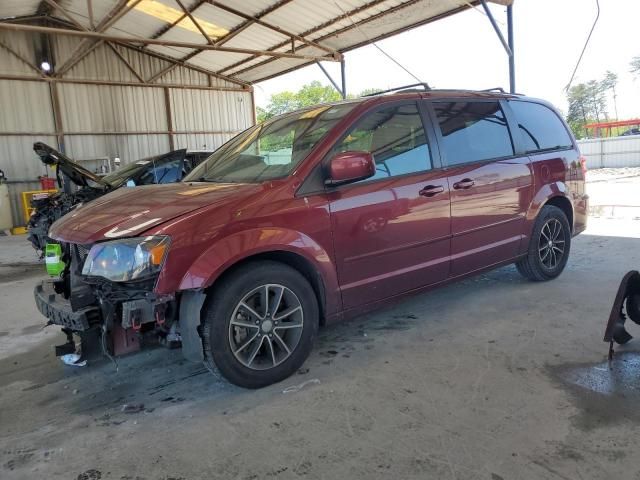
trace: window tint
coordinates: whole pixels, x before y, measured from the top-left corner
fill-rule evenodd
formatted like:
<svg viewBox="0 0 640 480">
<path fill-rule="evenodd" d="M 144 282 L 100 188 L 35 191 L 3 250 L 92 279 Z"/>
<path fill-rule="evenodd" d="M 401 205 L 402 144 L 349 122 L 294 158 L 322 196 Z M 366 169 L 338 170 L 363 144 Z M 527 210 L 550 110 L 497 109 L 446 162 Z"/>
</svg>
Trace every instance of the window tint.
<svg viewBox="0 0 640 480">
<path fill-rule="evenodd" d="M 455 165 L 509 156 L 514 154 L 512 143 L 505 117 L 498 102 L 434 102 L 433 105 L 443 137 L 443 151 L 448 165 Z"/>
<path fill-rule="evenodd" d="M 427 170 L 431 168 L 431 158 L 421 118 L 416 104 L 406 104 L 382 109 L 368 114 L 362 118 L 344 139 L 334 147 L 333 152 L 358 151 L 372 152 L 376 165 L 376 171 L 375 175 L 366 180 L 390 177 Z"/>
<path fill-rule="evenodd" d="M 563 123 L 553 111 L 544 105 L 529 102 L 517 101 L 511 101 L 509 104 L 515 115 L 525 146 L 526 152 L 533 152 L 543 150 L 552 150 L 572 147 L 572 141 Z"/>
</svg>

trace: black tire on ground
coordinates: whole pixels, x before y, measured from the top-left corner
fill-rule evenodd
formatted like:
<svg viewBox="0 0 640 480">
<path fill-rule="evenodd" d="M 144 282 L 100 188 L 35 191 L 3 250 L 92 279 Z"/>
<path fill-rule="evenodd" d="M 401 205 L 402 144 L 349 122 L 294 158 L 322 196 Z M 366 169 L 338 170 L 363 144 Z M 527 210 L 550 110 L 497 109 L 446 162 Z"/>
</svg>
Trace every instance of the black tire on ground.
<svg viewBox="0 0 640 480">
<path fill-rule="evenodd" d="M 637 293 L 632 293 L 627 297 L 626 304 L 626 311 L 629 318 L 636 324 L 640 324 L 640 291 L 637 290 L 640 285 L 636 285 L 634 289 Z"/>
<path fill-rule="evenodd" d="M 532 281 L 545 281 L 553 279 L 560 275 L 565 267 L 569 256 L 571 243 L 571 229 L 566 215 L 560 208 L 550 205 L 546 205 L 541 210 L 535 222 L 529 244 L 527 256 L 518 261 L 516 265 L 518 272 L 526 278 Z"/>
<path fill-rule="evenodd" d="M 205 364 L 212 372 L 216 369 L 231 383 L 246 388 L 260 388 L 281 381 L 297 371 L 310 354 L 319 324 L 319 312 L 317 300 L 313 289 L 307 280 L 296 270 L 284 264 L 273 261 L 255 261 L 241 266 L 218 283 L 208 298 L 204 308 L 202 333 Z M 254 337 L 258 338 L 245 348 L 240 348 Z M 257 344 L 256 354 L 251 356 Z M 287 318 L 282 316 L 292 311 Z"/>
</svg>

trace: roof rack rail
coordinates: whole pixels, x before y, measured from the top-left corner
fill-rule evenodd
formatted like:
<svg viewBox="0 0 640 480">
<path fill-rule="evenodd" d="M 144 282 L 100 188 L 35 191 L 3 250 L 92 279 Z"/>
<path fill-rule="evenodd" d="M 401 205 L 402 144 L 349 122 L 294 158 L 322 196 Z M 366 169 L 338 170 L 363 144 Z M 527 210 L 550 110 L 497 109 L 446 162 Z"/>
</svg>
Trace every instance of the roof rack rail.
<svg viewBox="0 0 640 480">
<path fill-rule="evenodd" d="M 396 92 L 411 89 L 415 87 L 423 87 L 424 91 L 428 91 L 432 88 L 425 82 L 418 83 L 402 86 L 381 91 L 363 95 L 363 97 L 367 97 L 379 95 L 387 93 Z"/>
<path fill-rule="evenodd" d="M 480 90 L 482 92 L 493 92 L 508 93 L 501 87 L 493 87 L 495 88 L 491 88 Z"/>
</svg>

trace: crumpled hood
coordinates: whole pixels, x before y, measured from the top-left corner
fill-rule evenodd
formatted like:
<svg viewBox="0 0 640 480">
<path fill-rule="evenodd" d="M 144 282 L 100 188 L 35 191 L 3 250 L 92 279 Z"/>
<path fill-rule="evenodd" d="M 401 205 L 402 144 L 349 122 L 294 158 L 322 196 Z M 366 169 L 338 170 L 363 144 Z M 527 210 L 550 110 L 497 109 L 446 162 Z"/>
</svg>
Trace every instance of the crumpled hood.
<svg viewBox="0 0 640 480">
<path fill-rule="evenodd" d="M 204 183 L 199 182 L 144 186 L 132 188 L 121 188 L 74 210 L 54 223 L 50 228 L 49 235 L 53 239 L 69 243 L 90 244 L 99 241 L 139 235 L 156 226 L 182 215 L 204 207 L 236 202 L 262 188 L 256 184 L 238 184 Z"/>
<path fill-rule="evenodd" d="M 36 142 L 33 146 L 35 152 L 40 158 L 43 164 L 58 168 L 75 184 L 81 187 L 85 187 L 89 186 L 89 180 L 108 189 L 111 185 L 100 177 L 72 160 L 68 157 L 49 146 L 41 142 Z"/>
</svg>

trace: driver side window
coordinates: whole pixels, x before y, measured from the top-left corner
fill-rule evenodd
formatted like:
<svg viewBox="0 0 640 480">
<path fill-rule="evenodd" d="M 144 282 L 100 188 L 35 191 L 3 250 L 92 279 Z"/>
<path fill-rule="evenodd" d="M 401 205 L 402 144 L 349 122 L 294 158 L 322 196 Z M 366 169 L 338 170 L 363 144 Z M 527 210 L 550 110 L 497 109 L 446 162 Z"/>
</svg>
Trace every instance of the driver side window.
<svg viewBox="0 0 640 480">
<path fill-rule="evenodd" d="M 334 153 L 349 151 L 364 151 L 372 154 L 376 165 L 376 175 L 365 180 L 385 178 L 429 170 L 432 168 L 430 151 L 420 114 L 415 103 L 386 107 L 368 114 L 359 120 L 347 136 L 333 148 Z"/>
</svg>

